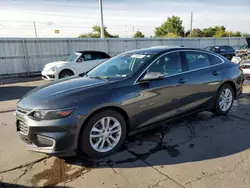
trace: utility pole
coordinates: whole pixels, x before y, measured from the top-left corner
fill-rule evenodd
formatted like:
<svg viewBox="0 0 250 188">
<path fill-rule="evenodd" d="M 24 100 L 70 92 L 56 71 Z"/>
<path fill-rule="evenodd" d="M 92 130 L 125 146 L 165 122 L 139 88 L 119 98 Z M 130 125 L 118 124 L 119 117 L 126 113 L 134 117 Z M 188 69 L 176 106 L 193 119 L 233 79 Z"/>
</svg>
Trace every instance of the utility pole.
<svg viewBox="0 0 250 188">
<path fill-rule="evenodd" d="M 101 38 L 102 38 L 106 37 L 104 35 L 104 30 L 103 17 L 103 13 L 102 0 L 99 0 L 99 5 L 101 20 L 101 24 L 100 22 L 101 26 L 100 25 L 101 33 Z"/>
<path fill-rule="evenodd" d="M 133 37 L 134 35 L 134 24 L 133 26 Z"/>
<path fill-rule="evenodd" d="M 38 38 L 37 33 L 36 22 L 34 20 L 33 25 L 34 23 L 34 29 L 36 38 Z"/>
<path fill-rule="evenodd" d="M 191 13 L 191 17 L 190 30 L 190 39 L 192 37 L 192 33 L 193 21 L 193 13 Z"/>
</svg>

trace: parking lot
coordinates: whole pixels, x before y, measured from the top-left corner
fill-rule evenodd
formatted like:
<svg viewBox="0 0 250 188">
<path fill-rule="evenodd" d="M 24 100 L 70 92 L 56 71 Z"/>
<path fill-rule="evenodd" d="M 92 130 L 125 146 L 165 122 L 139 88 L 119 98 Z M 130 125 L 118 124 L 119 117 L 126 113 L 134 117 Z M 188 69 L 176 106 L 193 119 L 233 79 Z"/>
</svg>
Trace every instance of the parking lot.
<svg viewBox="0 0 250 188">
<path fill-rule="evenodd" d="M 59 158 L 33 152 L 27 151 L 24 145 L 20 141 L 15 128 L 15 119 L 14 114 L 16 103 L 20 97 L 30 90 L 46 82 L 36 78 L 23 78 L 21 79 L 0 79 L 0 140 L 1 144 L 0 149 L 0 187 L 11 187 L 15 185 L 21 185 L 25 187 L 99 187 L 118 188 L 147 187 L 151 188 L 156 187 L 179 188 L 212 188 L 216 187 L 225 188 L 240 188 L 249 187 L 250 179 L 250 90 L 250 86 L 246 83 L 244 86 L 243 95 L 235 102 L 231 111 L 228 116 L 215 116 L 209 112 L 204 112 L 170 123 L 164 125 L 154 130 L 128 138 L 122 149 L 112 156 L 98 160 L 91 160 L 82 156 L 67 158 Z"/>
</svg>

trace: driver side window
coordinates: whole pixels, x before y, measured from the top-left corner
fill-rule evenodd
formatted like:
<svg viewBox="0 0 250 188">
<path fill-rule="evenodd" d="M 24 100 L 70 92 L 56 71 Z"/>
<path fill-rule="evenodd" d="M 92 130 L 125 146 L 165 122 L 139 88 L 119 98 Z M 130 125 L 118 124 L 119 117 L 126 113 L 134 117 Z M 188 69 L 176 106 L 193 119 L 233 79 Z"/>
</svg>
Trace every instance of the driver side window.
<svg viewBox="0 0 250 188">
<path fill-rule="evenodd" d="M 158 72 L 164 75 L 164 76 L 168 76 L 177 74 L 182 72 L 182 64 L 181 57 L 179 52 L 175 52 L 165 55 L 159 59 L 150 66 L 147 71 L 148 73 L 151 72 Z"/>
</svg>

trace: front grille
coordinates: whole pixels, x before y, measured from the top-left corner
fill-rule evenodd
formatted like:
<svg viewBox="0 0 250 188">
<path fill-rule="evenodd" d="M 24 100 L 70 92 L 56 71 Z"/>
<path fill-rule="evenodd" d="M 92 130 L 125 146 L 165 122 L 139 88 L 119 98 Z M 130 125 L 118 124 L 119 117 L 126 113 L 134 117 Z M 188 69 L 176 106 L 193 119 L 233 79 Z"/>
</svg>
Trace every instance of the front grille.
<svg viewBox="0 0 250 188">
<path fill-rule="evenodd" d="M 29 127 L 23 122 L 24 121 L 18 120 L 17 124 L 18 122 L 18 130 L 21 134 L 28 135 L 29 131 Z"/>
</svg>

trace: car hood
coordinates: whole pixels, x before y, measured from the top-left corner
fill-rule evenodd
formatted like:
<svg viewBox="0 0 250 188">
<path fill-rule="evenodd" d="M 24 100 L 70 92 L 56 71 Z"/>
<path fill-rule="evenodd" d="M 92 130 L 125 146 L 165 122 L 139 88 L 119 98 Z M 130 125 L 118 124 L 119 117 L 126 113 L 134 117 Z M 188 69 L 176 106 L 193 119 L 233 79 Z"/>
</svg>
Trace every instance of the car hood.
<svg viewBox="0 0 250 188">
<path fill-rule="evenodd" d="M 85 77 L 80 77 L 78 76 L 76 77 L 64 79 L 46 84 L 36 88 L 27 93 L 18 103 L 17 106 L 26 109 L 48 109 L 63 108 L 70 107 L 76 104 L 76 100 L 84 96 L 88 90 L 110 83 L 109 81 L 102 80 Z"/>
<path fill-rule="evenodd" d="M 52 62 L 45 65 L 44 70 L 47 70 L 57 66 L 62 65 L 63 65 L 71 62 L 68 61 L 54 61 L 56 62 Z"/>
</svg>

